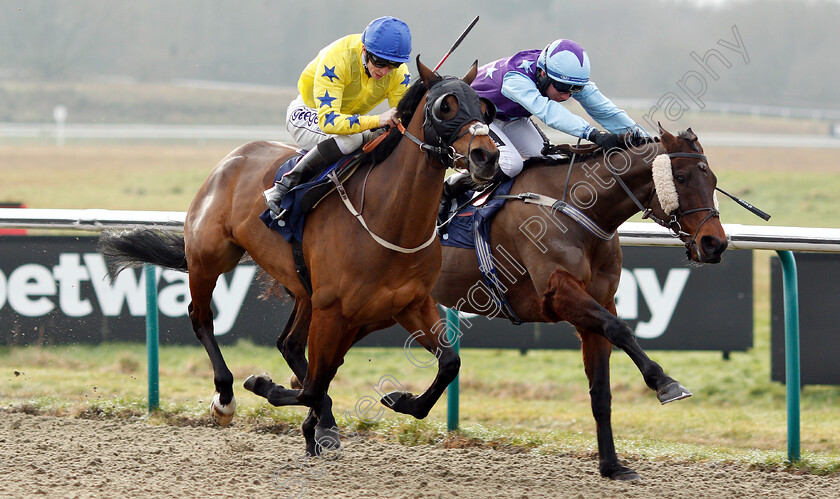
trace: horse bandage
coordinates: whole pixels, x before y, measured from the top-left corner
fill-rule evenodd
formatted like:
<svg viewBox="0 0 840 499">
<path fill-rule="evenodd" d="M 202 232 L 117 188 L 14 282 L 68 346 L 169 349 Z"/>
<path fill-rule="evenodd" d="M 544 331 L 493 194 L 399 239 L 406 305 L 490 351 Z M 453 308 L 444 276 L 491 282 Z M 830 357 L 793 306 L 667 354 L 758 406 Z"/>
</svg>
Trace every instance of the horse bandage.
<svg viewBox="0 0 840 499">
<path fill-rule="evenodd" d="M 670 159 L 667 154 L 662 154 L 655 157 L 652 167 L 652 173 L 655 189 L 661 206 L 664 212 L 669 215 L 679 208 L 679 200 L 674 181 L 673 176 Z M 715 192 L 713 195 L 714 208 L 718 210 L 718 200 Z"/>
</svg>

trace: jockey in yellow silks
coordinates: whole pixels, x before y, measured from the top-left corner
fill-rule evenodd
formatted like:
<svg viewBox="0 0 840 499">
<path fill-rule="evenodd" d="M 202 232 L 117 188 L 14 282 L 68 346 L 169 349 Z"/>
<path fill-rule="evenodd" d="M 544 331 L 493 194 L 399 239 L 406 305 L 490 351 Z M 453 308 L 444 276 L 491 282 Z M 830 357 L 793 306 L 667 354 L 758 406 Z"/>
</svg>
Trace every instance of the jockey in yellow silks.
<svg viewBox="0 0 840 499">
<path fill-rule="evenodd" d="M 280 212 L 280 200 L 289 190 L 300 183 L 313 179 L 331 164 L 362 146 L 371 135 L 366 131 L 388 125 L 396 126 L 396 106 L 409 87 L 410 75 L 405 63 L 410 60 L 411 38 L 409 27 L 401 20 L 387 16 L 373 20 L 362 33 L 349 35 L 335 41 L 323 49 L 303 70 L 298 83 L 299 96 L 287 107 L 286 128 L 297 145 L 309 151 L 290 172 L 264 193 L 266 204 L 276 217 Z M 367 115 L 378 105 L 387 98 L 390 109 L 379 115 Z"/>
</svg>

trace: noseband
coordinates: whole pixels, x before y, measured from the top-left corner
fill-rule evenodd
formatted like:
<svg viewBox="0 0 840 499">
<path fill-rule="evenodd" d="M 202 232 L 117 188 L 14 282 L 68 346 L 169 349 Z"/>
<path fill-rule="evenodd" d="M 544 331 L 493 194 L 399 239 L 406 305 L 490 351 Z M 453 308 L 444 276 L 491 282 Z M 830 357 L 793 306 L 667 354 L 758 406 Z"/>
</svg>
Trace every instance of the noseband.
<svg viewBox="0 0 840 499">
<path fill-rule="evenodd" d="M 685 247 L 689 250 L 697 244 L 696 239 L 700 230 L 706 222 L 715 217 L 719 217 L 719 211 L 713 207 L 705 207 L 692 209 L 683 211 L 678 208 L 666 214 L 669 218 L 668 220 L 661 219 L 655 216 L 651 207 L 653 199 L 656 194 L 656 187 L 653 188 L 650 195 L 646 206 L 643 206 L 636 196 L 631 191 L 613 168 L 607 163 L 608 168 L 619 184 L 642 212 L 642 218 L 645 219 L 649 218 L 659 225 L 669 230 L 672 236 L 677 238 L 690 237 L 685 243 Z M 679 221 L 683 216 L 701 211 L 707 211 L 709 212 L 699 225 L 693 235 L 683 231 Z M 679 153 L 667 153 L 669 159 L 680 158 L 684 158 L 697 159 L 707 161 L 706 155 L 695 153 Z"/>
<path fill-rule="evenodd" d="M 697 244 L 696 238 L 704 224 L 712 218 L 719 217 L 719 211 L 713 207 L 702 207 L 683 211 L 678 208 L 669 213 L 670 219 L 666 221 L 659 219 L 653 215 L 650 206 L 656 190 L 655 185 L 648 202 L 648 206 L 643 211 L 643 218 L 649 218 L 658 224 L 670 230 L 674 237 L 690 237 L 685 243 L 685 247 L 689 250 Z M 689 234 L 683 231 L 679 221 L 683 216 L 694 213 L 705 211 L 709 212 L 698 226 L 694 234 Z M 668 153 L 669 159 L 680 158 L 698 159 L 703 161 L 707 161 L 706 155 L 695 153 L 677 153 Z"/>
</svg>

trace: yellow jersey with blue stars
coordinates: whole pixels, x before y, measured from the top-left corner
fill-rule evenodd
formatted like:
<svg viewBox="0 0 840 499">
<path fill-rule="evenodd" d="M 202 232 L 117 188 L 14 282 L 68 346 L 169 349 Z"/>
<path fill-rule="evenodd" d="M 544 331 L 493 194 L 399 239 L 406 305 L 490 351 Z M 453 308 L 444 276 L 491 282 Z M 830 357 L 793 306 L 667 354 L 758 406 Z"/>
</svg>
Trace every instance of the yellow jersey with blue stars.
<svg viewBox="0 0 840 499">
<path fill-rule="evenodd" d="M 325 133 L 343 135 L 352 134 L 379 127 L 379 117 L 366 115 L 387 98 L 390 107 L 395 107 L 404 95 L 410 84 L 410 75 L 406 64 L 402 64 L 377 81 L 368 76 L 362 61 L 362 49 L 361 34 L 352 34 L 337 40 L 321 50 L 316 58 L 309 63 L 302 73 L 298 83 L 298 89 L 306 105 L 317 110 L 318 122 L 319 126 Z"/>
</svg>

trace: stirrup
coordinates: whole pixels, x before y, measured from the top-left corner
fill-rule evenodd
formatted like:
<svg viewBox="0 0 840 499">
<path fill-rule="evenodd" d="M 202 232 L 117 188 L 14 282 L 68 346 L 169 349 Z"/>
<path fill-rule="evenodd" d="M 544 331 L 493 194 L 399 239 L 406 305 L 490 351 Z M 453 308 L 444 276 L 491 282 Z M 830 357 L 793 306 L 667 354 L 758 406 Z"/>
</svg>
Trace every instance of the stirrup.
<svg viewBox="0 0 840 499">
<path fill-rule="evenodd" d="M 281 209 L 280 204 L 285 193 L 281 193 L 281 186 L 278 182 L 270 188 L 264 191 L 263 194 L 266 204 L 274 219 L 280 218 L 285 211 Z"/>
</svg>

